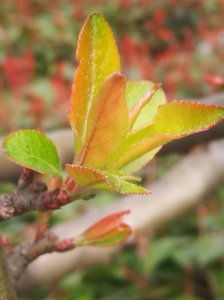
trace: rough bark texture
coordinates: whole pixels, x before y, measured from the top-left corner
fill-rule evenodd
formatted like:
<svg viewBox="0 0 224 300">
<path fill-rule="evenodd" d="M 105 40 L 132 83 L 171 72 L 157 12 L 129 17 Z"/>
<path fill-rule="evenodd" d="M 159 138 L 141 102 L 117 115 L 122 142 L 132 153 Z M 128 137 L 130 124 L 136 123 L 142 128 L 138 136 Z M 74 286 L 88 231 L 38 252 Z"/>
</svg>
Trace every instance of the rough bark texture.
<svg viewBox="0 0 224 300">
<path fill-rule="evenodd" d="M 28 265 L 37 258 L 42 255 L 47 253 L 58 252 L 62 252 L 70 250 L 75 247 L 73 239 L 69 239 L 59 240 L 58 236 L 51 232 L 46 231 L 43 235 L 40 240 L 36 239 L 33 241 L 26 242 L 13 248 L 9 248 L 6 254 L 8 269 L 10 275 L 15 287 L 15 284 Z"/>
<path fill-rule="evenodd" d="M 31 210 L 40 211 L 44 211 L 57 209 L 62 206 L 70 202 L 70 197 L 68 193 L 64 190 L 57 189 L 53 191 L 47 191 L 46 188 L 47 188 L 44 184 L 40 184 L 34 188 L 33 185 L 21 190 L 22 189 L 16 189 L 13 193 L 0 195 L 0 222 L 11 218 L 15 216 L 20 215 L 28 211 L 33 211 Z"/>
</svg>

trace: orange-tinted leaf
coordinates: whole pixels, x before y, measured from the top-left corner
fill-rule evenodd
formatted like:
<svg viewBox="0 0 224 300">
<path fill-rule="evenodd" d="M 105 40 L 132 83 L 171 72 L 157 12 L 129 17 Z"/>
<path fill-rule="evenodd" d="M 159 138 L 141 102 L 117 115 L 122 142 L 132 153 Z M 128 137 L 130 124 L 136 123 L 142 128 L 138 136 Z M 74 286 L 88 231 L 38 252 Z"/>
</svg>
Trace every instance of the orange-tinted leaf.
<svg viewBox="0 0 224 300">
<path fill-rule="evenodd" d="M 118 73 L 114 73 L 105 80 L 96 99 L 94 108 L 91 113 L 92 117 L 91 131 L 87 140 L 83 146 L 82 150 L 76 160 L 77 164 L 95 168 L 99 168 L 102 169 L 110 159 L 111 155 L 116 151 L 123 141 L 127 134 L 129 126 L 127 106 L 125 102 L 125 86 L 126 82 L 124 76 Z"/>
<path fill-rule="evenodd" d="M 118 228 L 115 228 L 105 234 L 106 235 L 95 239 L 93 239 L 90 240 L 86 243 L 96 246 L 101 246 L 99 247 L 108 246 L 113 246 L 119 244 L 123 242 L 129 237 L 132 232 L 131 228 L 129 225 L 125 224 L 121 224 Z"/>
<path fill-rule="evenodd" d="M 131 212 L 127 210 L 121 212 L 110 215 L 99 221 L 86 230 L 85 232 L 78 237 L 74 241 L 77 246 L 87 245 L 104 246 L 109 246 L 118 244 L 124 241 L 132 232 L 130 226 L 123 222 L 123 217 Z"/>
<path fill-rule="evenodd" d="M 123 217 L 131 212 L 129 211 L 131 210 L 127 210 L 112 214 L 104 218 L 96 223 L 84 232 L 84 234 L 87 238 L 91 239 L 90 238 L 94 239 L 100 236 L 104 235 L 108 232 L 115 228 L 119 227 L 122 223 Z"/>
<path fill-rule="evenodd" d="M 166 102 L 166 98 L 164 93 L 162 89 L 158 85 L 148 81 L 131 81 L 127 82 L 126 93 L 126 100 L 129 108 L 130 114 L 130 126 L 132 131 L 138 130 L 152 123 L 155 116 L 157 112 L 158 106 Z M 143 155 L 139 156 L 134 155 L 133 157 L 137 157 L 133 160 L 130 160 L 128 164 L 127 164 L 122 167 L 122 171 L 129 173 L 135 172 L 138 170 L 154 157 L 155 154 L 159 151 L 160 147 L 158 147 L 143 153 Z M 125 141 L 119 150 L 114 155 L 111 161 L 114 161 L 114 164 L 108 165 L 108 169 L 116 169 L 116 166 L 120 165 L 121 162 L 124 161 L 121 155 L 123 146 L 125 147 L 125 152 L 127 148 L 125 146 L 128 141 Z M 129 153 L 126 154 L 130 157 Z M 131 153 L 134 154 L 134 151 Z M 148 147 L 150 149 L 152 148 Z"/>
<path fill-rule="evenodd" d="M 92 14 L 85 23 L 80 33 L 76 57 L 78 62 L 78 67 L 75 74 L 72 91 L 70 109 L 70 122 L 75 131 L 76 137 L 76 152 L 78 152 L 86 140 L 88 134 L 90 117 L 89 115 L 91 110 L 95 103 L 96 97 L 103 82 L 105 81 L 106 77 L 112 73 L 120 70 L 120 61 L 116 43 L 114 39 L 113 34 L 108 24 L 101 14 Z"/>
<path fill-rule="evenodd" d="M 130 130 L 134 125 L 136 120 L 139 116 L 146 105 L 152 100 L 155 93 L 160 87 L 160 84 L 154 84 L 151 89 L 149 89 L 145 95 L 140 99 L 139 100 L 136 105 L 132 108 L 129 115 L 130 121 Z M 145 120 L 146 122 L 149 120 Z"/>
<path fill-rule="evenodd" d="M 130 135 L 130 144 L 128 144 L 128 139 L 122 150 L 121 148 L 121 153 L 122 153 L 111 166 L 112 169 L 116 169 L 129 170 L 129 164 L 136 160 L 138 161 L 138 158 L 140 158 L 144 155 L 147 154 L 140 166 L 145 164 L 151 158 L 156 154 L 159 149 L 160 146 L 172 140 L 174 137 L 170 135 L 161 135 L 157 136 L 146 138 L 140 141 L 133 144 Z M 150 157 L 149 153 L 152 153 L 152 156 Z M 133 170 L 132 166 L 130 171 Z"/>
<path fill-rule="evenodd" d="M 159 106 L 154 122 L 146 127 L 129 134 L 125 142 L 120 149 L 116 159 L 111 165 L 111 169 L 115 169 L 122 168 L 134 159 L 145 153 L 154 149 L 172 140 L 177 139 L 190 134 L 205 130 L 214 125 L 224 117 L 224 108 L 219 106 L 205 105 L 196 102 L 180 101 L 175 101 Z"/>
<path fill-rule="evenodd" d="M 126 99 L 127 103 L 130 113 L 130 123 L 133 123 L 133 130 L 135 131 L 152 123 L 154 116 L 156 115 L 158 106 L 166 102 L 166 96 L 161 88 L 157 88 L 159 85 L 149 81 L 128 81 L 126 89 Z"/>
<path fill-rule="evenodd" d="M 79 166 L 67 164 L 66 167 L 67 170 L 69 174 L 74 180 L 79 187 L 85 187 L 92 186 L 99 183 L 104 182 L 106 181 L 105 175 L 102 171 L 95 169 L 82 166 Z"/>
<path fill-rule="evenodd" d="M 129 180 L 133 181 L 134 178 L 132 176 L 124 175 L 119 175 L 116 173 L 111 173 L 83 166 L 70 165 L 66 165 L 67 170 L 70 175 L 74 180 L 78 186 L 85 189 L 88 188 L 98 189 L 98 188 L 102 189 L 106 189 L 123 194 L 146 194 L 150 193 L 147 190 L 140 186 L 128 181 Z"/>
<path fill-rule="evenodd" d="M 174 101 L 160 106 L 157 113 L 154 123 L 141 130 L 137 134 L 138 136 L 145 137 L 166 134 L 176 135 L 175 139 L 176 138 L 198 132 L 205 130 L 209 128 L 214 125 L 224 117 L 224 107 L 211 105 L 205 105 L 197 102 L 183 101 Z"/>
</svg>

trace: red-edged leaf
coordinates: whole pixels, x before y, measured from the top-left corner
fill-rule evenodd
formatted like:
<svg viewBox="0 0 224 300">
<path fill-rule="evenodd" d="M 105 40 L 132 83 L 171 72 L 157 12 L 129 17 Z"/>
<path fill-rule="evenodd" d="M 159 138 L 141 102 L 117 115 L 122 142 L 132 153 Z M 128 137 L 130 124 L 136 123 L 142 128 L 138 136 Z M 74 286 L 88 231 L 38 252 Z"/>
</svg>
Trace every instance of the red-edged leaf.
<svg viewBox="0 0 224 300">
<path fill-rule="evenodd" d="M 83 146 L 79 156 L 76 159 L 76 164 L 102 169 L 110 159 L 111 156 L 121 144 L 127 134 L 129 126 L 127 106 L 125 102 L 125 88 L 126 82 L 124 76 L 115 72 L 105 80 L 97 97 L 92 112 L 91 111 L 92 119 L 91 130 L 88 139 Z"/>
<path fill-rule="evenodd" d="M 67 171 L 74 180 L 79 187 L 83 189 L 89 188 L 98 189 L 98 188 L 103 189 L 107 189 L 124 194 L 148 194 L 149 192 L 144 188 L 133 183 L 128 181 L 129 180 L 133 181 L 133 177 L 126 175 L 120 175 L 116 173 L 112 173 L 106 172 L 91 168 L 83 166 L 69 165 L 69 163 L 66 167 Z"/>
<path fill-rule="evenodd" d="M 130 122 L 130 130 L 135 131 L 140 129 L 152 123 L 155 116 L 157 112 L 158 106 L 166 102 L 166 98 L 163 89 L 159 88 L 159 84 L 154 84 L 153 82 L 145 81 L 131 81 L 127 82 L 126 93 L 126 99 L 130 112 L 129 116 Z M 143 155 L 134 155 L 132 160 L 128 160 L 128 164 L 122 165 L 122 171 L 129 173 L 135 172 L 145 165 L 149 160 L 153 158 L 155 154 L 159 151 L 160 147 L 155 148 L 147 147 L 150 149 L 148 152 L 144 152 Z M 113 159 L 111 159 L 111 163 L 113 160 L 118 166 L 123 161 L 123 157 L 120 156 L 120 151 L 122 151 L 122 145 L 120 149 L 114 155 Z M 108 169 L 113 168 L 113 163 L 112 166 L 108 165 Z M 126 145 L 128 142 L 127 140 L 122 144 Z M 119 161 L 121 157 L 121 161 Z"/>
<path fill-rule="evenodd" d="M 101 87 L 107 76 L 114 72 L 120 71 L 120 60 L 115 40 L 110 27 L 102 15 L 94 13 L 95 14 L 90 15 L 83 26 L 79 36 L 76 58 L 78 62 L 78 67 L 75 74 L 72 91 L 70 109 L 70 122 L 75 131 L 76 137 L 76 152 L 77 154 L 84 143 L 85 143 L 88 135 L 91 108 L 95 105 L 96 97 Z"/>
<path fill-rule="evenodd" d="M 153 135 L 168 134 L 175 135 L 179 137 L 206 130 L 213 126 L 218 122 L 223 119 L 224 115 L 224 107 L 213 105 L 208 105 L 202 104 L 198 102 L 184 101 L 172 101 L 172 102 L 161 105 L 158 110 L 154 123 L 142 130 L 141 134 L 148 136 L 149 135 Z"/>
<path fill-rule="evenodd" d="M 160 106 L 156 115 L 153 123 L 139 130 L 130 133 L 117 154 L 116 159 L 114 159 L 114 163 L 111 163 L 111 169 L 117 169 L 123 167 L 137 157 L 172 140 L 208 129 L 224 118 L 224 107 L 209 105 L 205 105 L 200 103 L 187 101 L 174 101 Z"/>
<path fill-rule="evenodd" d="M 141 98 L 139 100 L 136 105 L 133 106 L 129 114 L 130 122 L 130 130 L 133 127 L 137 119 L 140 115 L 143 109 L 152 101 L 156 91 L 160 88 L 160 84 L 154 84 L 151 89 L 149 89 L 145 95 Z M 149 122 L 149 115 L 146 119 L 145 117 L 145 122 Z M 153 103 L 155 108 L 157 108 L 156 107 L 155 103 Z M 152 107 L 150 107 L 151 109 L 152 112 Z M 151 106 L 153 105 L 149 105 Z M 151 111 L 150 113 L 152 113 Z M 162 104 L 162 101 L 161 102 Z"/>
<path fill-rule="evenodd" d="M 86 245 L 105 246 L 110 246 L 119 244 L 129 237 L 132 232 L 131 227 L 127 224 L 123 222 L 123 217 L 131 212 L 129 210 L 125 210 L 117 213 L 112 214 L 99 221 L 93 225 L 84 232 L 73 241 L 78 246 Z"/>
<path fill-rule="evenodd" d="M 133 132 L 147 125 L 151 124 L 157 112 L 158 106 L 166 102 L 166 97 L 163 91 L 159 86 L 160 85 L 149 81 L 128 81 L 126 89 L 126 99 L 127 103 L 130 113 L 130 121 L 131 129 L 133 126 Z"/>
<path fill-rule="evenodd" d="M 94 186 L 94 185 L 102 182 L 106 182 L 106 180 L 105 173 L 97 169 L 95 169 L 83 166 L 79 166 L 67 164 L 66 167 L 67 170 L 69 174 L 74 180 L 76 184 L 80 187 L 85 187 Z"/>
</svg>

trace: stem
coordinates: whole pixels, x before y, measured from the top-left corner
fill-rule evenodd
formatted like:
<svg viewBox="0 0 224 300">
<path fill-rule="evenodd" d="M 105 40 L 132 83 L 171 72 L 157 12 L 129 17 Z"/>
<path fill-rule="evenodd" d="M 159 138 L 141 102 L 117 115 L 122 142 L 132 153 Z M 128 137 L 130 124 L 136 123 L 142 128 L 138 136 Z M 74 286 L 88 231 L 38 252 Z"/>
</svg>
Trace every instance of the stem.
<svg viewBox="0 0 224 300">
<path fill-rule="evenodd" d="M 5 262 L 4 255 L 2 250 L 0 247 L 0 300 L 15 300 L 17 299 L 14 288 L 11 283 L 11 280 L 9 276 Z"/>
<path fill-rule="evenodd" d="M 53 191 L 47 191 L 46 189 L 42 189 L 43 186 L 39 186 L 39 190 L 34 190 L 30 187 L 23 190 L 17 189 L 13 192 L 9 194 L 4 194 L 0 195 L 0 222 L 11 218 L 17 215 L 20 215 L 28 211 L 34 210 L 37 211 L 45 211 L 57 209 L 66 204 L 71 202 L 70 195 L 64 190 L 57 189 Z"/>
<path fill-rule="evenodd" d="M 17 246 L 9 250 L 7 258 L 8 264 L 7 263 L 9 273 L 10 273 L 12 279 L 16 284 L 19 279 L 21 275 L 30 263 L 40 256 L 47 253 L 58 252 L 62 252 L 70 250 L 75 248 L 74 238 L 68 238 L 60 240 L 58 236 L 51 232 L 45 232 L 42 237 L 38 240 L 36 239 L 32 242 L 26 242 Z"/>
</svg>

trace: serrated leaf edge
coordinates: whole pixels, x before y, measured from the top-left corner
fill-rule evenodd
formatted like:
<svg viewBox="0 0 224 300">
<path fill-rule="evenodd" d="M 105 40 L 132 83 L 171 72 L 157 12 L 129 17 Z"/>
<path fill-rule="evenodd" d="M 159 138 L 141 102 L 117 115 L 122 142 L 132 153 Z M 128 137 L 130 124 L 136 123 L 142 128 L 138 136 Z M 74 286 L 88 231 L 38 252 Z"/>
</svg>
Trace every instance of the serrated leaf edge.
<svg viewBox="0 0 224 300">
<path fill-rule="evenodd" d="M 49 137 L 42 132 L 38 130 L 30 129 L 22 129 L 15 132 L 13 132 L 10 134 L 3 140 L 2 147 L 8 158 L 8 159 L 14 163 L 19 164 L 19 165 L 30 169 L 38 172 L 42 174 L 46 174 L 55 175 L 62 177 L 62 173 L 60 161 L 60 157 L 59 157 L 57 149 L 55 145 Z M 46 165 L 50 166 L 50 168 L 55 170 L 57 172 L 52 173 L 44 172 L 39 170 L 39 169 L 32 167 L 32 168 L 26 164 L 24 163 L 19 162 L 9 156 L 8 151 L 5 145 L 8 139 L 12 136 L 22 131 L 25 132 L 23 131 L 35 132 L 43 136 L 49 140 L 51 142 L 55 149 L 56 150 L 57 158 L 59 162 L 60 172 L 53 166 L 45 161 L 41 159 L 31 155 L 30 156 L 35 159 L 45 163 Z"/>
<path fill-rule="evenodd" d="M 119 188 L 118 188 L 112 184 L 109 178 L 109 174 L 108 176 L 107 173 L 101 170 L 92 168 L 91 167 L 81 166 L 70 164 L 66 164 L 66 168 L 67 166 L 72 167 L 77 167 L 77 168 L 89 170 L 94 172 L 102 176 L 102 177 L 109 186 L 111 187 L 113 191 L 124 195 L 132 194 L 141 195 L 147 195 L 151 193 L 143 187 L 139 186 L 140 187 L 146 191 L 144 192 L 130 192 L 124 193 L 119 190 Z M 96 182 L 94 183 L 89 184 L 91 185 L 87 185 L 87 187 L 92 185 L 95 184 L 99 183 L 101 182 Z M 138 186 L 138 185 L 131 182 L 127 182 L 130 184 Z M 113 176 L 117 176 L 119 175 L 115 175 Z M 111 174 L 112 176 L 114 175 L 112 174 Z"/>
</svg>

